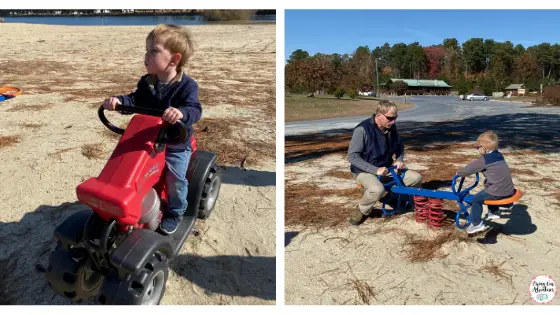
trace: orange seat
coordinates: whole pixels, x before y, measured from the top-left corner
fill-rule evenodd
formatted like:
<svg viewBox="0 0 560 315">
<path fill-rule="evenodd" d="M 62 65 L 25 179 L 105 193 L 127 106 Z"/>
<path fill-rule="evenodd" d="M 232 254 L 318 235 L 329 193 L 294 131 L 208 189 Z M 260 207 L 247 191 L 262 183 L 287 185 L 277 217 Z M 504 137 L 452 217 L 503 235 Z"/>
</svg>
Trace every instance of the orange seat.
<svg viewBox="0 0 560 315">
<path fill-rule="evenodd" d="M 22 94 L 23 91 L 20 89 L 16 87 L 8 86 L 3 86 L 5 87 L 0 87 L 0 95 L 11 97 L 14 97 Z"/>
<path fill-rule="evenodd" d="M 358 189 L 362 189 L 363 188 L 361 184 L 356 184 L 356 188 Z"/>
<path fill-rule="evenodd" d="M 519 200 L 523 195 L 523 194 L 520 190 L 516 189 L 514 195 L 510 197 L 505 199 L 495 200 L 486 200 L 484 203 L 484 204 L 489 205 L 506 205 L 511 204 Z"/>
</svg>

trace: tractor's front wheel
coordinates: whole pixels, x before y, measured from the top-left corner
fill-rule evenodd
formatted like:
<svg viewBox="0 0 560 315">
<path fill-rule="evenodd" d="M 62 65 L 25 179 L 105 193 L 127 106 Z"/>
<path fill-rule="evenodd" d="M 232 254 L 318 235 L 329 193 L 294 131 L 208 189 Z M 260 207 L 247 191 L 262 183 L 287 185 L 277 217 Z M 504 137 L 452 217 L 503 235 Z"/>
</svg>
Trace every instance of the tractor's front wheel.
<svg viewBox="0 0 560 315">
<path fill-rule="evenodd" d="M 46 275 L 48 283 L 53 290 L 60 295 L 74 302 L 78 302 L 89 298 L 95 296 L 102 284 L 104 279 L 103 275 L 93 269 L 91 260 L 83 248 L 73 248 L 67 251 L 60 246 L 58 246 L 51 254 L 49 258 L 49 264 L 46 271 Z"/>
</svg>

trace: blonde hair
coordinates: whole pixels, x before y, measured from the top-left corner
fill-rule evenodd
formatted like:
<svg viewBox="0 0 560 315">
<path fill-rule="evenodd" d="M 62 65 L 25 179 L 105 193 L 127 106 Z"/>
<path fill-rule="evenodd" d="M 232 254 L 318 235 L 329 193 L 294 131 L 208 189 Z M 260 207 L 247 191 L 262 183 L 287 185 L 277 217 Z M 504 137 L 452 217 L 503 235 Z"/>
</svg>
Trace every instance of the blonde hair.
<svg viewBox="0 0 560 315">
<path fill-rule="evenodd" d="M 382 100 L 378 102 L 376 109 L 375 114 L 385 114 L 391 110 L 392 108 L 396 113 L 397 111 L 397 106 L 392 101 L 386 100 Z"/>
<path fill-rule="evenodd" d="M 499 141 L 498 137 L 496 133 L 492 131 L 486 131 L 479 136 L 476 143 L 486 148 L 488 151 L 492 151 L 498 148 L 499 142 Z"/>
<path fill-rule="evenodd" d="M 182 57 L 176 68 L 178 72 L 182 71 L 183 67 L 194 54 L 194 43 L 191 34 L 186 28 L 170 24 L 160 24 L 148 34 L 146 40 L 153 40 L 158 37 L 164 41 L 164 48 L 168 50 L 173 54 L 180 53 Z"/>
</svg>

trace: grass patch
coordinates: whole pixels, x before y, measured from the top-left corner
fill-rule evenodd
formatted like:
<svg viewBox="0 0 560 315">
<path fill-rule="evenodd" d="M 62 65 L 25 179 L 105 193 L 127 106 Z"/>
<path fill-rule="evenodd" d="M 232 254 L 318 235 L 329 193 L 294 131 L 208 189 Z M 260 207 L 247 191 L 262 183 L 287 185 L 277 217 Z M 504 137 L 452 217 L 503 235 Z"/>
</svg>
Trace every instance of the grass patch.
<svg viewBox="0 0 560 315">
<path fill-rule="evenodd" d="M 19 136 L 0 136 L 0 148 L 11 146 L 16 144 L 17 143 L 21 142 L 21 137 Z"/>
<path fill-rule="evenodd" d="M 213 9 L 211 10 L 201 10 L 199 14 L 202 14 L 204 19 L 208 21 L 227 21 L 234 20 L 238 21 L 245 20 L 250 20 L 251 16 L 255 14 L 257 10 L 227 10 L 221 9 L 219 10 Z"/>
<path fill-rule="evenodd" d="M 287 94 L 285 97 L 285 122 L 323 119 L 341 117 L 346 117 L 366 115 L 370 115 L 374 112 L 378 102 L 378 99 L 370 97 L 365 97 L 353 99 L 346 97 L 339 99 L 330 95 L 321 95 L 309 98 L 304 94 Z M 411 103 L 395 102 L 399 110 L 403 110 L 415 106 Z"/>
<path fill-rule="evenodd" d="M 511 98 L 503 97 L 491 97 L 490 99 L 498 101 L 520 102 L 529 102 L 534 103 L 539 98 L 536 96 L 512 96 Z"/>
<path fill-rule="evenodd" d="M 56 152 L 50 153 L 47 155 L 51 157 L 55 157 L 61 159 L 62 159 L 62 153 L 68 152 L 76 148 L 65 148 L 63 149 L 58 149 L 54 151 Z"/>
<path fill-rule="evenodd" d="M 358 280 L 359 279 L 352 279 L 350 282 L 356 291 L 358 295 L 359 298 L 363 304 L 369 305 L 371 301 L 372 298 L 375 299 L 376 294 L 373 289 L 367 282 Z"/>
<path fill-rule="evenodd" d="M 197 148 L 203 150 L 217 153 L 218 164 L 225 165 L 241 166 L 246 162 L 250 165 L 261 160 L 275 159 L 275 143 L 266 143 L 249 137 L 241 138 L 236 138 L 232 136 L 234 131 L 243 129 L 248 125 L 246 122 L 238 120 L 208 118 L 202 120 L 194 125 L 194 135 L 197 141 Z"/>
<path fill-rule="evenodd" d="M 479 269 L 479 271 L 483 271 L 488 273 L 492 275 L 498 279 L 498 281 L 503 280 L 504 280 L 509 284 L 513 286 L 512 275 L 506 272 L 508 271 L 501 267 L 504 265 L 506 261 L 504 261 L 500 263 L 496 263 L 496 261 L 492 259 L 488 259 L 490 260 L 487 260 L 486 264 Z"/>
<path fill-rule="evenodd" d="M 405 247 L 404 251 L 407 259 L 413 262 L 425 262 L 434 259 L 441 259 L 446 257 L 449 255 L 442 252 L 441 249 L 445 244 L 453 242 L 474 242 L 464 232 L 458 230 L 453 227 L 444 230 L 433 238 L 425 238 L 414 235 L 410 235 L 406 236 L 404 246 Z"/>
<path fill-rule="evenodd" d="M 354 203 L 348 202 L 344 205 L 340 205 L 324 202 L 325 197 L 338 197 L 345 198 L 356 201 L 360 199 L 363 193 L 360 189 L 325 189 L 309 183 L 301 184 L 292 184 L 286 183 L 285 194 L 285 215 L 286 225 L 291 225 L 336 226 L 345 223 L 350 213 L 350 208 Z"/>
</svg>

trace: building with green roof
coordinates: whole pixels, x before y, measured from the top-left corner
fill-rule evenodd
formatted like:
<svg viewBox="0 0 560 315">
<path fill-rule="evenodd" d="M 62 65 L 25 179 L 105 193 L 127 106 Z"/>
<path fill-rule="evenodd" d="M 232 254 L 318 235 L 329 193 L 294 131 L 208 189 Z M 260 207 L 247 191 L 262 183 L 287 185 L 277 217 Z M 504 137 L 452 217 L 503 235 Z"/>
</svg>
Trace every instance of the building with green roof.
<svg viewBox="0 0 560 315">
<path fill-rule="evenodd" d="M 391 87 L 390 89 L 391 84 L 397 81 L 402 81 L 407 83 L 408 87 L 406 93 L 409 95 L 450 95 L 451 86 L 442 80 L 436 80 L 414 79 L 405 79 L 391 78 L 386 85 L 389 89 L 388 92 L 395 93 Z"/>
</svg>

